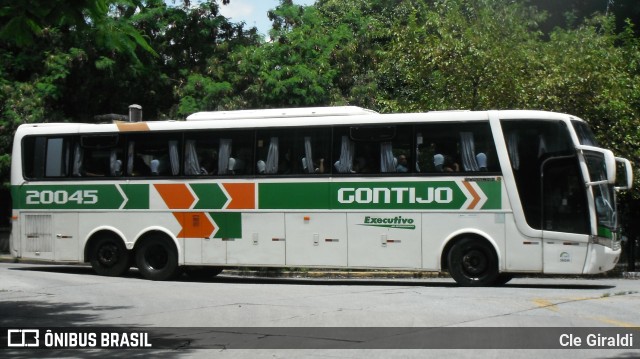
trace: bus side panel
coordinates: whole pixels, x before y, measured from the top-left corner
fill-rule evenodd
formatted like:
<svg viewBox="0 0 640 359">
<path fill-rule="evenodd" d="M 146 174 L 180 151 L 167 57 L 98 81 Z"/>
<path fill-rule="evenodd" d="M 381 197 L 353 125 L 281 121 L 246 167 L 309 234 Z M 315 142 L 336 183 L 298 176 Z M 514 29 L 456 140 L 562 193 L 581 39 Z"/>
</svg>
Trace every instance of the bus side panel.
<svg viewBox="0 0 640 359">
<path fill-rule="evenodd" d="M 459 235 L 472 234 L 476 234 L 487 238 L 496 248 L 500 262 L 499 266 L 500 270 L 504 270 L 505 234 L 505 215 L 502 213 L 488 213 L 469 212 L 465 213 L 426 213 L 422 215 L 422 246 L 423 268 L 429 270 L 440 270 L 444 264 L 440 262 L 441 255 L 448 241 Z"/>
<path fill-rule="evenodd" d="M 347 266 L 347 213 L 288 213 L 285 215 L 287 240 L 286 249 L 286 265 L 291 266 Z"/>
<path fill-rule="evenodd" d="M 82 253 L 78 236 L 78 212 L 74 213 L 55 213 L 53 222 L 54 244 L 54 259 L 57 261 L 70 261 L 77 262 L 81 260 L 81 256 L 80 253 Z"/>
<path fill-rule="evenodd" d="M 374 212 L 370 213 L 347 213 L 349 242 L 348 246 L 349 267 L 362 267 L 411 268 L 422 268 L 421 251 L 421 220 L 419 214 L 402 212 Z"/>
<path fill-rule="evenodd" d="M 506 270 L 516 272 L 542 272 L 542 248 L 543 246 L 541 237 L 532 238 L 526 236 L 519 231 L 513 213 L 508 213 L 506 216 L 506 246 L 507 250 L 506 259 Z"/>
<path fill-rule="evenodd" d="M 237 238 L 227 241 L 227 263 L 237 265 L 269 265 L 280 266 L 285 265 L 285 232 L 284 213 L 242 213 L 242 234 L 241 238 Z"/>
</svg>

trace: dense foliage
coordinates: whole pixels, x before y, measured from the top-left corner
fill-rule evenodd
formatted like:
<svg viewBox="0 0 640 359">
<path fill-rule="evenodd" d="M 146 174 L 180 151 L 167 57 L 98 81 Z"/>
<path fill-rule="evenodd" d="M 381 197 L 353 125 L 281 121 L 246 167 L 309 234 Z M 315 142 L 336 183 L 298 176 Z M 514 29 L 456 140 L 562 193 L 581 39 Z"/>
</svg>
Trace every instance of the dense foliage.
<svg viewBox="0 0 640 359">
<path fill-rule="evenodd" d="M 318 0 L 314 6 L 302 7 L 285 0 L 268 14 L 274 25 L 267 39 L 242 23 L 233 23 L 219 14 L 220 6 L 234 6 L 233 1 L 180 1 L 168 6 L 164 0 L 0 0 L 0 105 L 0 181 L 7 183 L 12 133 L 20 123 L 48 121 L 92 121 L 93 115 L 125 112 L 129 103 L 142 104 L 146 118 L 180 119 L 192 112 L 206 110 L 336 105 L 351 104 L 386 112 L 421 111 L 451 109 L 544 109 L 574 114 L 590 121 L 603 145 L 634 161 L 637 179 L 640 154 L 640 41 L 633 21 L 640 17 L 640 5 L 635 1 L 419 0 Z"/>
</svg>

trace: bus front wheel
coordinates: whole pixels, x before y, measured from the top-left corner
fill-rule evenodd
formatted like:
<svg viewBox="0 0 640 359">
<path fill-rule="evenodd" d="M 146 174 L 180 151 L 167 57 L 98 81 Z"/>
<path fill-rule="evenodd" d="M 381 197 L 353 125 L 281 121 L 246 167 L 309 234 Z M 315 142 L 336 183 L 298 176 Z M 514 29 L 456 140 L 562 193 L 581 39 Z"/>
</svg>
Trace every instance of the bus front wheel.
<svg viewBox="0 0 640 359">
<path fill-rule="evenodd" d="M 499 277 L 497 257 L 492 247 L 487 241 L 476 238 L 468 237 L 462 239 L 454 244 L 448 254 L 448 270 L 453 279 L 461 286 L 489 286 L 494 284 Z"/>
<path fill-rule="evenodd" d="M 159 281 L 172 279 L 177 275 L 179 268 L 177 251 L 173 243 L 166 238 L 148 238 L 142 242 L 140 246 L 136 249 L 136 263 L 139 271 L 143 277 L 150 280 Z"/>
<path fill-rule="evenodd" d="M 130 254 L 121 239 L 109 235 L 99 237 L 91 247 L 90 260 L 92 267 L 97 274 L 105 276 L 121 276 L 129 270 L 130 266 Z"/>
</svg>

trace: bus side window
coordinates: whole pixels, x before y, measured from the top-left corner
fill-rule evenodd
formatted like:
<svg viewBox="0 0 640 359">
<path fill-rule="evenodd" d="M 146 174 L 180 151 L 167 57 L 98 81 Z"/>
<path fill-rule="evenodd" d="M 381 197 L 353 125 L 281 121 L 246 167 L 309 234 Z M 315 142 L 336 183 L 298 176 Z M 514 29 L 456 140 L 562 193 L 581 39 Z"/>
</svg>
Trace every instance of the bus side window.
<svg viewBox="0 0 640 359">
<path fill-rule="evenodd" d="M 419 126 L 416 130 L 416 162 L 417 172 L 423 173 L 444 175 L 459 172 L 463 173 L 478 172 L 500 172 L 499 164 L 497 160 L 495 146 L 488 122 L 476 123 L 447 123 L 443 122 Z"/>
<path fill-rule="evenodd" d="M 326 156 L 323 152 L 323 149 L 327 148 L 327 144 L 328 140 L 326 136 L 322 136 L 325 133 L 321 133 L 322 135 L 308 136 L 303 136 L 302 138 L 303 142 L 301 151 L 303 155 L 300 161 L 302 172 L 304 174 L 323 174 L 332 170 L 326 167 L 328 165 L 325 161 Z"/>
<path fill-rule="evenodd" d="M 254 150 L 253 145 L 253 131 L 248 131 L 232 131 L 217 133 L 214 136 L 219 137 L 218 160 L 218 174 L 223 176 L 236 175 L 251 175 L 254 169 L 253 162 L 253 154 Z"/>
<path fill-rule="evenodd" d="M 69 174 L 69 160 L 71 153 L 71 148 L 72 138 L 67 136 L 63 137 L 53 137 L 35 136 L 33 137 L 26 137 L 23 141 L 23 175 L 25 178 L 38 180 L 46 178 L 56 178 L 67 177 Z"/>
<path fill-rule="evenodd" d="M 75 177 L 117 177 L 123 175 L 123 149 L 120 143 L 118 134 L 109 134 L 105 135 L 82 135 L 73 147 L 72 162 L 72 175 Z"/>
<path fill-rule="evenodd" d="M 205 137 L 203 134 L 195 135 L 189 135 L 185 141 L 184 174 L 188 176 L 200 176 L 217 174 L 218 148 L 217 144 L 212 138 L 211 134 L 207 133 Z"/>
<path fill-rule="evenodd" d="M 23 149 L 22 159 L 23 173 L 23 177 L 27 179 L 41 179 L 44 175 L 45 158 L 46 148 L 46 138 L 42 136 L 31 136 L 24 138 L 22 147 Z"/>
<path fill-rule="evenodd" d="M 337 128 L 334 140 L 334 150 L 336 154 L 333 165 L 334 169 L 339 173 L 354 173 L 371 174 L 388 173 L 404 174 L 412 172 L 414 167 L 410 164 L 412 156 L 411 149 L 411 136 L 412 130 L 410 126 L 402 125 L 383 126 L 376 125 L 372 126 L 353 126 L 346 128 Z"/>
<path fill-rule="evenodd" d="M 128 175 L 136 177 L 147 176 L 178 176 L 180 173 L 180 135 L 172 133 L 164 134 L 156 134 L 152 136 L 143 133 L 129 136 L 127 171 Z"/>
</svg>

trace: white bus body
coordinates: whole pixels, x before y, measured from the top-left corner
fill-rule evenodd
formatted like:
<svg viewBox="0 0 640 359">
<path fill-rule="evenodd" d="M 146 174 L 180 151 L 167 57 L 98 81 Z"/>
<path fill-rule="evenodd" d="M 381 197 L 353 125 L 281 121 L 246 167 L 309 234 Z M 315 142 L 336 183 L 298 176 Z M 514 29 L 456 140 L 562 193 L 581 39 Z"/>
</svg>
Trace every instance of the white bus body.
<svg viewBox="0 0 640 359">
<path fill-rule="evenodd" d="M 384 115 L 354 107 L 237 111 L 193 114 L 187 121 L 161 121 L 103 124 L 30 124 L 19 126 L 14 139 L 11 175 L 13 202 L 12 254 L 16 257 L 61 262 L 90 262 L 99 274 L 117 276 L 136 265 L 144 277 L 155 280 L 170 279 L 182 269 L 195 276 L 211 276 L 230 266 L 288 267 L 383 268 L 435 271 L 447 270 L 460 285 L 494 285 L 506 282 L 516 273 L 591 274 L 612 270 L 620 256 L 614 187 L 616 163 L 625 163 L 627 187 L 631 184 L 629 163 L 598 147 L 585 122 L 571 115 L 538 111 L 439 112 Z"/>
</svg>

